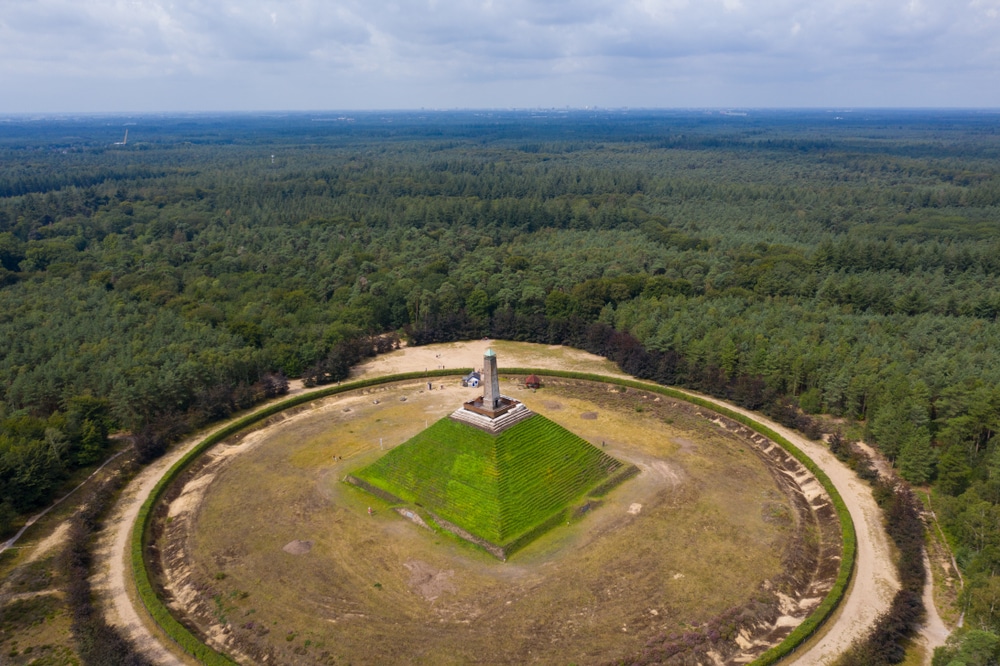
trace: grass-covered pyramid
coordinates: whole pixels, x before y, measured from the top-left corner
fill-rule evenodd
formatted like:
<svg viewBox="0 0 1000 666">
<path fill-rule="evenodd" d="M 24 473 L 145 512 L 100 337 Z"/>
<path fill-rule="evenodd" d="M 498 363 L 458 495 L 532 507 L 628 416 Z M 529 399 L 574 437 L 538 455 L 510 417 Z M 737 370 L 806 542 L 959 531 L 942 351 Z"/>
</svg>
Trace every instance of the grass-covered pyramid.
<svg viewBox="0 0 1000 666">
<path fill-rule="evenodd" d="M 540 415 L 534 414 L 495 434 L 451 418 L 442 419 L 348 479 L 391 501 L 397 499 L 424 509 L 441 526 L 479 544 L 501 559 L 566 518 L 571 506 L 591 494 L 600 494 L 637 471 L 632 465 L 625 465 L 561 426 Z"/>
</svg>

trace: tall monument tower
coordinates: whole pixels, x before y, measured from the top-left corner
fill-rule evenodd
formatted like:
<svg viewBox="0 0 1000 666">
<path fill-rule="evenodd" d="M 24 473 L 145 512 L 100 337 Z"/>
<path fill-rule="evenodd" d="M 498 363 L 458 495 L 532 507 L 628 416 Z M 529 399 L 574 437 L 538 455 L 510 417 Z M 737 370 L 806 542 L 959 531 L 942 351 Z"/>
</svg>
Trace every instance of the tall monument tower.
<svg viewBox="0 0 1000 666">
<path fill-rule="evenodd" d="M 452 413 L 451 418 L 468 423 L 493 434 L 497 434 L 504 429 L 533 414 L 518 400 L 501 394 L 500 389 L 497 356 L 491 348 L 485 351 L 482 378 L 483 394 L 476 399 L 463 403 L 463 407 Z"/>
<path fill-rule="evenodd" d="M 495 353 L 492 349 L 488 349 L 484 355 L 483 378 L 484 393 L 483 398 L 483 405 L 486 409 L 495 410 L 499 407 L 501 397 L 497 367 L 497 358 Z"/>
</svg>

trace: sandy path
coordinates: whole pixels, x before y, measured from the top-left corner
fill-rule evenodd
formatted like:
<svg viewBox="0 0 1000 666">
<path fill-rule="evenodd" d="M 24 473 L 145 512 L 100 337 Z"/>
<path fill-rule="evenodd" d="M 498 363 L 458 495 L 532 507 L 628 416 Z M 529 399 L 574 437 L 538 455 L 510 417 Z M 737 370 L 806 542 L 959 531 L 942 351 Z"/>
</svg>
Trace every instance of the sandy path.
<svg viewBox="0 0 1000 666">
<path fill-rule="evenodd" d="M 158 664 L 180 665 L 190 663 L 175 655 L 143 622 L 151 620 L 135 594 L 129 559 L 131 530 L 136 520 L 139 509 L 158 481 L 175 462 L 206 435 L 202 433 L 197 437 L 185 441 L 143 470 L 122 492 L 99 535 L 95 549 L 95 573 L 91 580 L 94 593 L 99 598 L 107 620 L 113 626 L 118 627 L 135 648 L 150 660 Z"/>
<path fill-rule="evenodd" d="M 69 531 L 70 522 L 63 522 L 48 536 L 39 542 L 24 561 L 24 564 L 28 564 L 40 559 L 59 546 L 65 541 Z"/>
<path fill-rule="evenodd" d="M 934 570 L 925 547 L 924 554 L 924 559 L 927 576 L 922 596 L 923 601 L 926 611 L 926 616 L 921 628 L 917 641 L 925 650 L 923 662 L 926 666 L 931 666 L 934 649 L 945 644 L 950 632 L 946 625 L 940 616 L 934 602 Z M 856 442 L 858 446 L 869 456 L 877 470 L 881 475 L 889 477 L 894 474 L 890 464 L 880 453 L 864 442 Z M 933 526 L 928 525 L 927 529 L 940 529 L 935 516 L 931 511 Z M 957 572 L 957 563 L 952 555 L 952 562 Z"/>
<path fill-rule="evenodd" d="M 935 647 L 944 646 L 950 632 L 937 611 L 934 601 L 934 586 L 933 569 L 925 549 L 924 559 L 927 572 L 927 578 L 923 594 L 923 600 L 927 614 L 921 629 L 919 640 L 925 648 L 924 663 L 927 666 L 931 664 Z"/>
<path fill-rule="evenodd" d="M 866 631 L 876 616 L 886 609 L 899 585 L 891 558 L 888 540 L 881 526 L 880 512 L 867 485 L 822 446 L 757 414 L 717 400 L 711 401 L 747 415 L 773 429 L 805 452 L 828 475 L 843 498 L 854 520 L 858 539 L 858 553 L 853 585 L 840 610 L 821 636 L 788 662 L 803 665 L 828 664 Z M 95 589 L 100 595 L 110 622 L 123 628 L 143 653 L 160 665 L 190 663 L 173 653 L 144 623 L 149 617 L 128 590 L 133 587 L 128 559 L 130 534 L 139 509 L 157 482 L 172 464 L 206 436 L 225 424 L 221 424 L 183 442 L 142 472 L 125 490 L 115 507 L 100 541 Z M 403 349 L 378 357 L 356 368 L 352 376 L 375 376 L 443 367 L 481 367 L 484 349 L 493 345 L 502 361 L 500 365 L 583 371 L 624 377 L 608 360 L 578 350 L 523 343 L 472 341 Z M 291 384 L 291 395 L 305 391 L 298 382 Z"/>
</svg>

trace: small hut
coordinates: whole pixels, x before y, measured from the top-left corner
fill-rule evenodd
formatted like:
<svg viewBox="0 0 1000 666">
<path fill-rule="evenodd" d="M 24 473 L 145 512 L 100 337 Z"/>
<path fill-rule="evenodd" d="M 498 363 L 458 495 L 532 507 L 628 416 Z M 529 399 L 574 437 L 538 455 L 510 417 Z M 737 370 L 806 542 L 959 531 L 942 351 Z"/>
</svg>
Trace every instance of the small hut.
<svg viewBox="0 0 1000 666">
<path fill-rule="evenodd" d="M 541 383 L 540 379 L 537 375 L 531 374 L 525 380 L 525 387 L 532 389 L 537 389 L 541 387 Z"/>
</svg>

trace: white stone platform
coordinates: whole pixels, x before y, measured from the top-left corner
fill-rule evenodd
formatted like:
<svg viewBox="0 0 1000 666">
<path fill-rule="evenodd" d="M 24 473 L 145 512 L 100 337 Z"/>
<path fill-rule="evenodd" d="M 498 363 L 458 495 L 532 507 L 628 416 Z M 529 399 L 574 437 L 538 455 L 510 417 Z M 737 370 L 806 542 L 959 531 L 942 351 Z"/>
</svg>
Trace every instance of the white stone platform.
<svg viewBox="0 0 1000 666">
<path fill-rule="evenodd" d="M 492 418 L 461 408 L 452 413 L 449 417 L 454 420 L 468 424 L 495 435 L 515 424 L 528 418 L 534 414 L 522 403 L 518 403 L 514 408 L 495 418 Z"/>
</svg>

